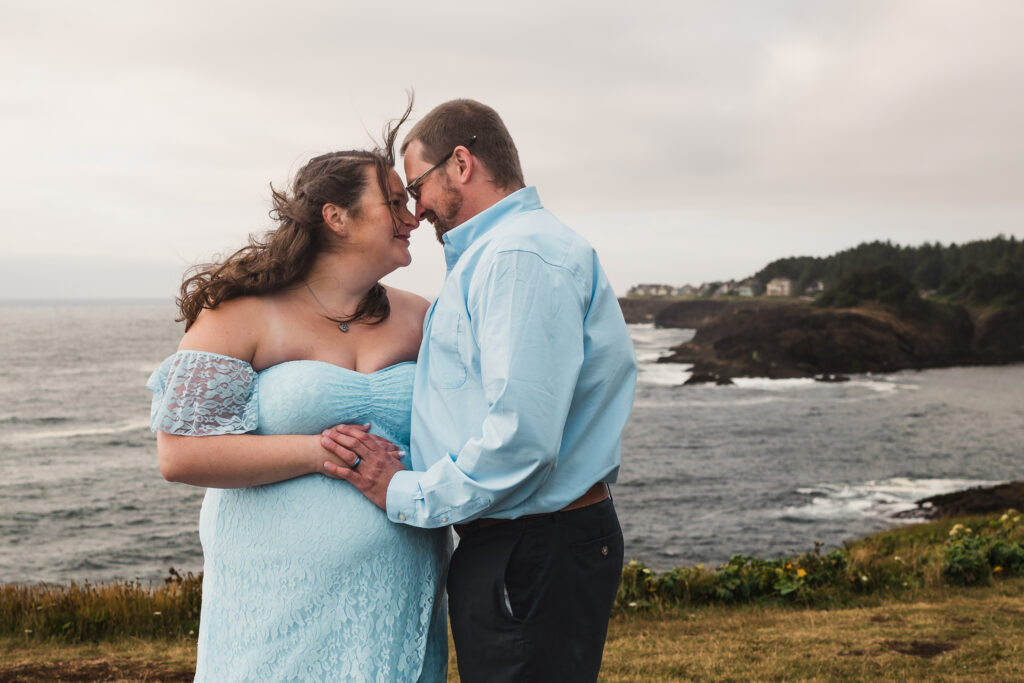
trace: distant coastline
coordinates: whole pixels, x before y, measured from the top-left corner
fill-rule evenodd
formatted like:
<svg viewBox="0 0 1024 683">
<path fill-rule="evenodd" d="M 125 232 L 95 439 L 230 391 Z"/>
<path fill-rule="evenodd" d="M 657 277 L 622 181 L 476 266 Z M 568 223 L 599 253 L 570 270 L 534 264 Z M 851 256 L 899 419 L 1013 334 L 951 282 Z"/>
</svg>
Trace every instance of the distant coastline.
<svg viewBox="0 0 1024 683">
<path fill-rule="evenodd" d="M 902 370 L 971 365 L 996 365 L 1024 362 L 1024 309 L 969 309 L 959 306 L 937 306 L 923 314 L 900 314 L 889 307 L 867 304 L 846 308 L 821 308 L 796 299 L 752 298 L 725 300 L 690 300 L 661 297 L 636 297 L 619 299 L 627 323 L 653 323 L 659 327 L 696 329 L 694 339 L 675 348 L 660 361 L 693 364 L 691 382 L 728 383 L 732 377 L 745 377 L 837 379 L 846 374 L 884 373 Z"/>
</svg>

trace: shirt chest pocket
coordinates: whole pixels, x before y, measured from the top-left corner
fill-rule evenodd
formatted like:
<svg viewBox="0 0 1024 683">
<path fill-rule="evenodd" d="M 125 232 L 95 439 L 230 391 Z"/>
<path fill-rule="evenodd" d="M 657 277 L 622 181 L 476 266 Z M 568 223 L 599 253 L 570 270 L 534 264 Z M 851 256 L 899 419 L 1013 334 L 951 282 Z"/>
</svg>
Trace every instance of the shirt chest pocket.
<svg viewBox="0 0 1024 683">
<path fill-rule="evenodd" d="M 461 387 L 467 379 L 467 369 L 465 361 L 468 339 L 467 319 L 457 311 L 435 310 L 432 317 L 428 340 L 429 358 L 429 376 L 432 383 L 439 388 L 454 389 Z"/>
</svg>

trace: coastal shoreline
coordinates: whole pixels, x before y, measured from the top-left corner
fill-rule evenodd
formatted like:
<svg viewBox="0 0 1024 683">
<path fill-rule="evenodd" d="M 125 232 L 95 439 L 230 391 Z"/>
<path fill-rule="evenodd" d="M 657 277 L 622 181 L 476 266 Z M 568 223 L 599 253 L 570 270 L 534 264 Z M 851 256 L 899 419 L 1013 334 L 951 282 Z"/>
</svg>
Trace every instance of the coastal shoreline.
<svg viewBox="0 0 1024 683">
<path fill-rule="evenodd" d="M 691 384 L 710 382 L 727 385 L 732 377 L 764 377 L 773 379 L 814 378 L 826 381 L 842 381 L 847 374 L 883 374 L 909 369 L 1003 365 L 1024 362 L 1024 310 L 970 310 L 957 306 L 936 306 L 918 315 L 900 315 L 886 307 L 864 305 L 852 308 L 820 308 L 803 301 L 770 299 L 716 300 L 679 300 L 650 297 L 619 299 L 627 322 L 648 322 L 658 327 L 696 329 L 693 339 L 675 347 L 658 362 L 692 364 Z"/>
<path fill-rule="evenodd" d="M 987 487 L 976 487 L 930 497 L 917 501 L 915 509 L 895 514 L 898 519 L 936 519 L 989 514 L 1013 509 L 1019 511 L 1024 510 L 1024 481 L 1014 481 Z"/>
<path fill-rule="evenodd" d="M 772 680 L 784 673 L 787 680 L 904 678 L 910 680 L 942 680 L 950 669 L 971 671 L 971 680 L 1011 681 L 1024 667 L 1024 651 L 1015 646 L 1024 605 L 1024 528 L 1020 515 L 989 515 L 927 521 L 874 534 L 828 554 L 816 552 L 770 562 L 741 556 L 714 570 L 698 566 L 657 574 L 633 561 L 626 566 L 610 623 L 601 680 L 630 682 L 676 679 L 679 675 L 699 679 Z M 198 577 L 178 576 L 157 590 L 146 590 L 129 584 L 55 592 L 0 586 L 0 681 L 87 680 L 190 680 L 194 664 L 200 600 Z M 454 649 L 449 642 L 449 682 L 459 681 Z"/>
</svg>

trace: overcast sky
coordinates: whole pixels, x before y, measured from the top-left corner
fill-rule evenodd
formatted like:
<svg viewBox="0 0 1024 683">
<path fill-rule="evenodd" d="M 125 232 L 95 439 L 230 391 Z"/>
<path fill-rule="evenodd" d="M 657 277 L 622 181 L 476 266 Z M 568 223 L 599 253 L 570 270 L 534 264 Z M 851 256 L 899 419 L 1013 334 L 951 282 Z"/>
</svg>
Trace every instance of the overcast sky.
<svg viewBox="0 0 1024 683">
<path fill-rule="evenodd" d="M 528 184 L 536 185 L 545 204 L 595 245 L 618 293 L 639 282 L 691 283 L 745 277 L 780 256 L 829 254 L 867 240 L 963 242 L 1003 234 L 1024 237 L 1024 7 L 1020 0 L 804 0 L 572 2 L 521 0 L 517 3 L 421 2 L 146 0 L 0 0 L 0 205 L 3 209 L 0 297 L 171 297 L 186 266 L 241 246 L 249 232 L 269 229 L 269 182 L 282 186 L 309 157 L 329 150 L 367 146 L 386 120 L 402 112 L 407 88 L 415 88 L 419 115 L 449 98 L 472 97 L 497 108 L 518 144 Z M 387 281 L 433 297 L 444 276 L 440 248 L 427 224 L 413 236 L 414 264 Z"/>
</svg>

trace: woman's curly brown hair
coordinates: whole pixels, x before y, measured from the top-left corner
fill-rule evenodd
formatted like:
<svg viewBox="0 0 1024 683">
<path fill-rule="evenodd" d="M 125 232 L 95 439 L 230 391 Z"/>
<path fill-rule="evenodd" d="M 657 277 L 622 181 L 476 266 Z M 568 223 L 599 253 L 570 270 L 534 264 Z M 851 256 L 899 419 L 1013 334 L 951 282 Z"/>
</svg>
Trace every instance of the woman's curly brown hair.
<svg viewBox="0 0 1024 683">
<path fill-rule="evenodd" d="M 185 320 L 187 332 L 202 310 L 241 296 L 270 294 L 302 282 L 311 270 L 316 258 L 326 246 L 326 228 L 323 223 L 322 208 L 327 203 L 335 204 L 357 217 L 360 210 L 360 200 L 367 186 L 366 167 L 373 165 L 382 195 L 391 207 L 389 174 L 395 163 L 394 148 L 399 129 L 411 112 L 413 100 L 411 95 L 403 117 L 388 123 L 384 130 L 382 145 L 371 151 L 353 150 L 328 153 L 311 159 L 295 176 L 290 193 L 278 191 L 271 185 L 273 208 L 269 214 L 279 225 L 262 236 L 250 235 L 249 243 L 222 261 L 197 265 L 186 272 L 177 301 L 180 313 L 179 321 Z M 390 307 L 385 288 L 377 282 L 366 294 L 353 314 L 335 322 L 378 324 L 389 317 Z"/>
</svg>

